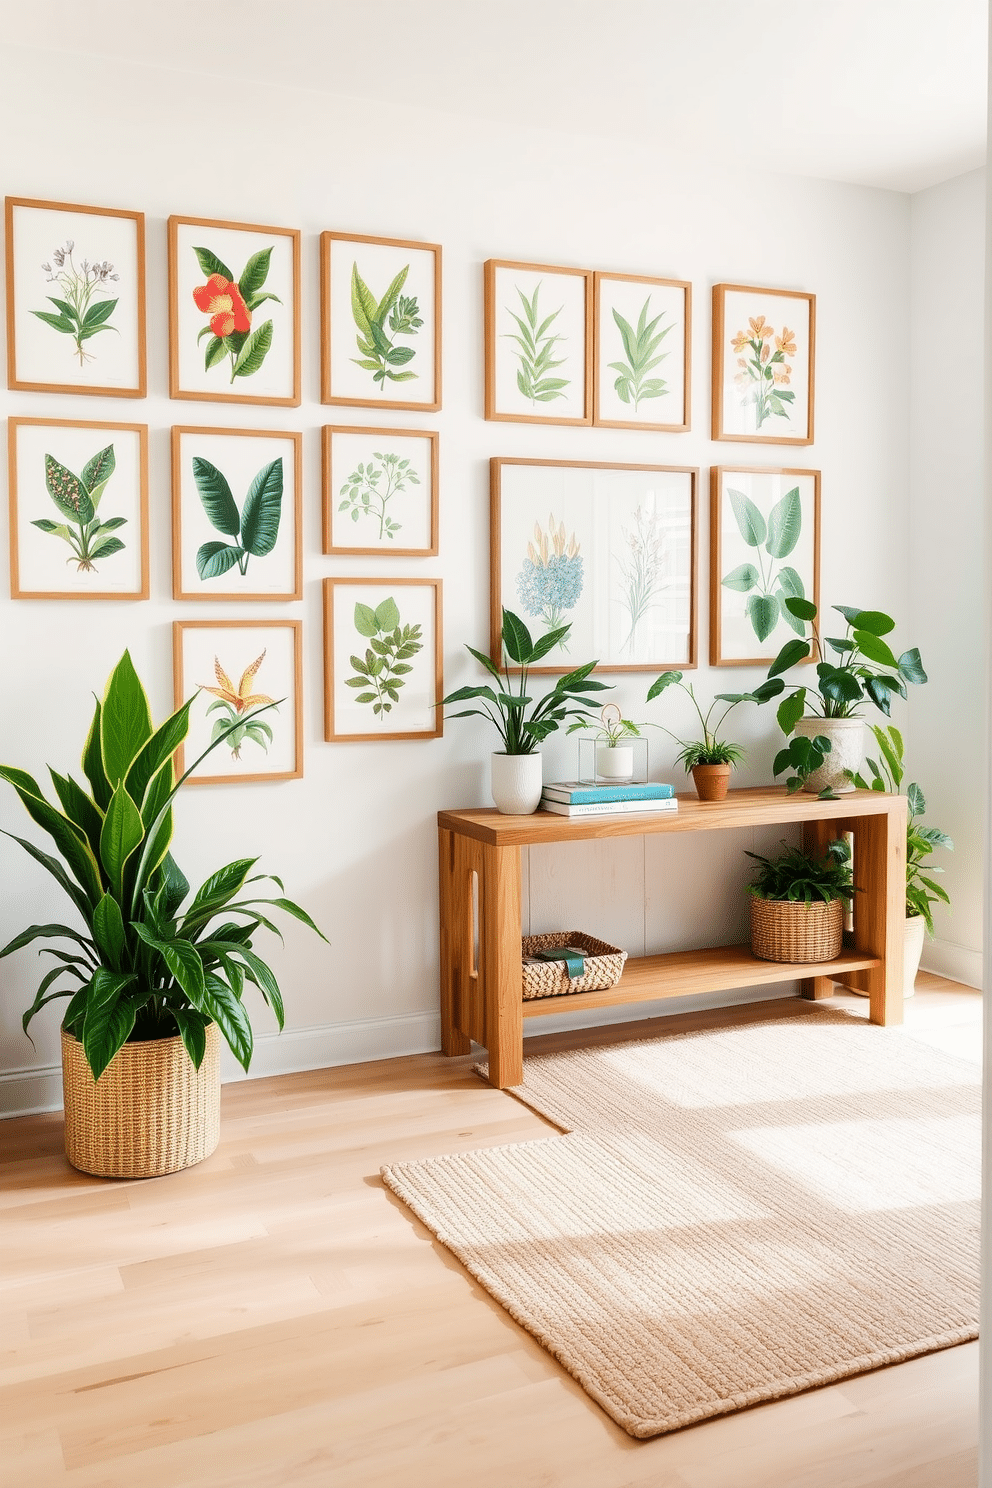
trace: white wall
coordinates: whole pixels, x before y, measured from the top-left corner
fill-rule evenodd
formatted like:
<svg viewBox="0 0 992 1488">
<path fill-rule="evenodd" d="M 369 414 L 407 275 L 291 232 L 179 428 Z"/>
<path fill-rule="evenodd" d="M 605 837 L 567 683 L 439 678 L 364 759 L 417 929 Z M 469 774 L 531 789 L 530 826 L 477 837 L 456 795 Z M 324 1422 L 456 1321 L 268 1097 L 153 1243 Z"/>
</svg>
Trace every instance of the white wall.
<svg viewBox="0 0 992 1488">
<path fill-rule="evenodd" d="M 437 1047 L 435 810 L 484 802 L 490 738 L 472 724 L 454 722 L 440 742 L 329 746 L 321 741 L 320 578 L 336 573 L 441 574 L 445 583 L 446 686 L 475 677 L 460 643 L 486 646 L 488 606 L 487 474 L 490 454 L 648 461 L 703 466 L 701 656 L 707 656 L 707 466 L 722 459 L 823 469 L 823 602 L 874 605 L 899 616 L 898 640 L 914 644 L 907 579 L 909 199 L 897 194 L 810 180 L 666 165 L 657 148 L 444 117 L 409 108 L 366 110 L 361 101 L 251 85 L 249 109 L 214 78 L 115 66 L 112 85 L 78 87 L 76 63 L 62 56 L 7 51 L 0 128 L 7 141 L 6 192 L 144 210 L 149 221 L 149 398 L 144 402 L 5 393 L 7 414 L 147 421 L 151 431 L 152 600 L 141 605 L 0 602 L 0 759 L 34 769 L 75 766 L 92 701 L 126 642 L 161 714 L 171 706 L 171 622 L 205 609 L 170 601 L 168 429 L 171 423 L 217 422 L 304 430 L 306 589 L 302 605 L 252 607 L 252 615 L 300 615 L 305 633 L 306 775 L 301 782 L 189 790 L 180 813 L 176 854 L 191 880 L 238 854 L 257 851 L 329 933 L 331 950 L 293 927 L 271 956 L 287 997 L 288 1031 L 282 1041 L 259 1039 L 258 1073 Z M 442 553 L 436 561 L 321 558 L 318 426 L 342 417 L 318 404 L 317 233 L 326 227 L 444 243 L 444 408 L 435 420 L 392 412 L 390 422 L 440 429 Z M 674 276 L 694 281 L 693 432 L 678 435 L 485 423 L 482 411 L 482 263 L 489 255 Z M 304 400 L 301 409 L 269 410 L 168 402 L 165 220 L 171 212 L 300 226 L 304 235 Z M 741 840 L 616 845 L 532 855 L 526 910 L 535 929 L 563 922 L 618 936 L 629 950 L 722 941 L 740 918 Z M 817 443 L 809 450 L 714 445 L 709 439 L 709 285 L 723 279 L 815 290 L 818 296 Z M 1 964 L 0 1103 L 19 1109 L 56 1101 L 57 1011 L 36 1020 L 36 1052 L 20 1034 L 20 1016 L 38 978 L 30 951 Z M 62 911 L 45 877 L 5 838 L 0 845 L 0 938 Z M 771 712 L 735 715 L 751 757 L 740 783 L 767 782 L 776 740 Z M 702 694 L 757 683 L 761 673 L 699 670 Z M 546 776 L 561 778 L 574 770 L 574 739 L 547 748 Z M 22 833 L 30 825 L 7 789 L 0 797 L 0 826 Z M 615 695 L 641 718 L 648 673 Z M 674 745 L 653 754 L 654 775 L 670 774 Z M 376 417 L 355 409 L 356 425 Z"/>
<path fill-rule="evenodd" d="M 909 778 L 920 781 L 928 802 L 927 823 L 941 826 L 954 839 L 955 852 L 936 855 L 953 907 L 938 906 L 935 917 L 936 939 L 925 947 L 923 966 L 975 986 L 981 986 L 984 758 L 985 681 L 984 520 L 984 381 L 985 171 L 979 169 L 911 197 L 911 425 L 909 511 L 912 632 L 931 679 L 925 688 L 911 691 L 908 751 Z"/>
</svg>

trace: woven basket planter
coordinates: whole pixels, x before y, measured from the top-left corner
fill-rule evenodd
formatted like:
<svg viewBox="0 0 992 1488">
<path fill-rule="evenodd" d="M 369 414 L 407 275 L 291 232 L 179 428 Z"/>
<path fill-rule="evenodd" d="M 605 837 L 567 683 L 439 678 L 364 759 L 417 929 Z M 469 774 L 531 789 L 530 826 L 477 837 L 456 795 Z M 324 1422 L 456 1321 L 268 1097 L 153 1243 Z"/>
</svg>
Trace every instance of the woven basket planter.
<svg viewBox="0 0 992 1488">
<path fill-rule="evenodd" d="M 765 960 L 790 963 L 823 962 L 834 959 L 841 951 L 843 939 L 844 903 L 840 900 L 811 903 L 768 900 L 751 895 L 750 900 L 751 932 L 751 949 L 755 957 Z"/>
<path fill-rule="evenodd" d="M 63 1029 L 61 1033 L 66 1155 L 71 1165 L 80 1171 L 102 1177 L 127 1178 L 157 1177 L 196 1164 L 211 1154 L 218 1146 L 220 1122 L 220 1038 L 215 1024 L 206 1028 L 206 1052 L 199 1070 L 195 1070 L 180 1037 L 125 1044 L 95 1082 L 79 1041 Z"/>
<path fill-rule="evenodd" d="M 582 976 L 570 981 L 564 961 L 540 962 L 522 967 L 523 1000 L 611 988 L 620 980 L 627 953 L 611 944 L 579 931 L 561 931 L 522 937 L 522 955 L 526 958 L 539 952 L 574 944 L 588 952 Z"/>
</svg>

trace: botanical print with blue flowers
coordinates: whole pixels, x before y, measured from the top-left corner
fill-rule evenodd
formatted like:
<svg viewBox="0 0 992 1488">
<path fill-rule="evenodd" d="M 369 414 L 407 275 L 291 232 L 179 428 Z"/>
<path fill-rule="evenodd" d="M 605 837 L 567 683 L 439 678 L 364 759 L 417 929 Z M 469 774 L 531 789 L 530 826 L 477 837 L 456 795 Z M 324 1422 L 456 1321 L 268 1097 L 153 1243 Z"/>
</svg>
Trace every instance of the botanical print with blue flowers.
<svg viewBox="0 0 992 1488">
<path fill-rule="evenodd" d="M 568 534 L 564 521 L 558 522 L 552 511 L 549 515 L 546 530 L 535 521 L 532 538 L 528 543 L 525 557 L 516 579 L 517 594 L 522 608 L 527 615 L 541 620 L 549 630 L 568 622 L 568 614 L 578 602 L 583 589 L 583 560 L 575 533 Z M 568 650 L 563 640 L 559 649 Z"/>
</svg>

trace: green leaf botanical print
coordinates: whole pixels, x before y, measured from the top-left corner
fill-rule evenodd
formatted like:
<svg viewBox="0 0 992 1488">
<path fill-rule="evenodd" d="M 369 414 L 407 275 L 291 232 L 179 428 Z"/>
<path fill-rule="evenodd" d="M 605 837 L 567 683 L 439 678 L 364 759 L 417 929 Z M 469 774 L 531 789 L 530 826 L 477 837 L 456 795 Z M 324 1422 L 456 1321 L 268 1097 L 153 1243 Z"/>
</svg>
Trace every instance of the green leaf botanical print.
<svg viewBox="0 0 992 1488">
<path fill-rule="evenodd" d="M 261 468 L 252 480 L 240 512 L 225 475 L 207 459 L 196 455 L 192 461 L 193 477 L 205 512 L 214 529 L 235 541 L 231 542 L 212 541 L 201 545 L 196 556 L 196 567 L 201 581 L 216 578 L 237 565 L 242 576 L 246 575 L 250 556 L 263 557 L 272 552 L 278 539 L 283 491 L 283 461 L 281 455 Z"/>
<path fill-rule="evenodd" d="M 45 519 L 34 520 L 31 525 L 68 543 L 73 552 L 67 563 L 76 562 L 77 572 L 95 572 L 95 560 L 109 557 L 125 548 L 124 541 L 109 535 L 126 524 L 127 518 L 117 516 L 101 521 L 96 514 L 102 495 L 116 468 L 114 449 L 112 443 L 90 458 L 78 477 L 50 454 L 45 454 L 45 479 L 48 492 L 63 521 L 58 523 Z"/>
<path fill-rule="evenodd" d="M 421 625 L 402 625 L 398 608 L 393 598 L 388 597 L 374 609 L 361 603 L 355 605 L 354 622 L 356 631 L 369 642 L 363 658 L 354 654 L 349 659 L 355 674 L 345 680 L 345 685 L 357 690 L 356 703 L 371 704 L 373 713 L 381 723 L 399 700 L 399 691 L 405 684 L 406 677 L 413 669 L 409 662 L 423 649 Z"/>
<path fill-rule="evenodd" d="M 804 622 L 792 614 L 783 601 L 790 598 L 806 599 L 803 582 L 795 568 L 787 565 L 776 566 L 776 561 L 789 556 L 798 544 L 802 528 L 802 508 L 799 487 L 794 487 L 772 507 L 766 518 L 752 499 L 742 492 L 729 488 L 727 493 L 740 534 L 747 546 L 755 550 L 756 563 L 746 562 L 737 566 L 721 579 L 722 587 L 748 595 L 745 610 L 758 641 L 763 643 L 782 619 L 801 636 L 805 634 Z"/>
<path fill-rule="evenodd" d="M 251 376 L 260 369 L 272 345 L 274 330 L 272 319 L 253 327 L 253 313 L 266 301 L 283 302 L 273 293 L 262 289 L 269 272 L 272 246 L 260 250 L 249 258 L 238 280 L 224 262 L 209 247 L 192 248 L 202 273 L 207 276 L 205 284 L 193 290 L 193 298 L 198 310 L 210 316 L 209 322 L 198 332 L 197 343 L 209 336 L 204 355 L 204 367 L 208 371 L 227 360 L 232 385 L 236 378 Z"/>
<path fill-rule="evenodd" d="M 503 334 L 518 345 L 515 354 L 519 363 L 516 379 L 519 392 L 533 404 L 565 397 L 565 389 L 570 386 L 571 378 L 548 376 L 554 369 L 563 365 L 566 358 L 555 356 L 558 344 L 567 338 L 551 329 L 564 306 L 559 307 L 543 318 L 539 306 L 539 296 L 542 285 L 539 281 L 530 300 L 519 286 L 514 286 L 521 302 L 522 316 L 507 307 L 507 312 L 516 323 L 518 332 Z"/>
<path fill-rule="evenodd" d="M 363 516 L 379 523 L 378 537 L 392 539 L 402 526 L 387 514 L 387 504 L 410 485 L 419 485 L 420 481 L 409 459 L 402 459 L 395 453 L 373 452 L 373 459 L 362 463 L 348 476 L 339 493 L 344 499 L 339 503 L 338 512 L 350 511 L 353 522 L 358 522 Z"/>
<path fill-rule="evenodd" d="M 649 321 L 650 295 L 642 307 L 635 329 L 614 307 L 611 314 L 620 334 L 626 360 L 610 362 L 608 367 L 619 374 L 614 383 L 615 392 L 624 404 L 632 404 L 636 413 L 641 401 L 666 395 L 669 390 L 667 382 L 661 378 L 647 375 L 667 357 L 667 351 L 657 355 L 657 349 L 672 328 L 671 324 L 658 332 L 657 328 L 666 313 L 662 312 Z"/>
<path fill-rule="evenodd" d="M 351 285 L 351 307 L 357 331 L 356 340 L 361 356 L 352 359 L 357 366 L 371 373 L 373 381 L 384 393 L 386 382 L 403 382 L 417 379 L 419 374 L 406 366 L 415 358 L 415 348 L 396 344 L 396 337 L 414 337 L 423 324 L 416 297 L 406 297 L 401 294 L 409 272 L 409 263 L 397 273 L 382 298 L 378 300 L 366 284 L 354 261 Z"/>
<path fill-rule="evenodd" d="M 789 387 L 792 370 L 788 360 L 797 356 L 796 332 L 784 326 L 779 337 L 763 316 L 749 318 L 748 328 L 737 332 L 731 343 L 737 358 L 738 371 L 734 378 L 741 407 L 754 409 L 756 429 L 760 429 L 766 420 L 772 416 L 791 417 L 795 393 Z M 770 344 L 773 340 L 776 348 L 773 352 Z"/>
<path fill-rule="evenodd" d="M 37 310 L 29 312 L 58 332 L 70 336 L 80 366 L 95 359 L 92 352 L 84 348 L 84 344 L 103 330 L 118 332 L 109 322 L 118 302 L 117 297 L 107 299 L 96 296 L 116 295 L 112 285 L 119 282 L 119 275 L 109 261 L 93 262 L 83 258 L 77 267 L 73 258 L 75 242 L 69 238 L 63 246 L 54 250 L 51 263 L 42 263 L 41 268 L 48 276 L 47 282 L 57 286 L 58 296 L 48 296 L 49 301 L 55 308 L 54 312 Z"/>
<path fill-rule="evenodd" d="M 255 716 L 257 712 L 278 707 L 276 701 L 267 695 L 253 691 L 254 679 L 266 655 L 264 649 L 260 656 L 244 670 L 236 689 L 215 655 L 214 669 L 217 686 L 198 684 L 202 689 L 218 699 L 207 708 L 207 715 L 216 712 L 220 715 L 214 722 L 210 742 L 214 743 L 226 734 L 226 743 L 230 746 L 233 759 L 241 759 L 241 747 L 247 741 L 255 743 L 267 753 L 269 744 L 273 742 L 273 732 L 267 721 Z"/>
</svg>

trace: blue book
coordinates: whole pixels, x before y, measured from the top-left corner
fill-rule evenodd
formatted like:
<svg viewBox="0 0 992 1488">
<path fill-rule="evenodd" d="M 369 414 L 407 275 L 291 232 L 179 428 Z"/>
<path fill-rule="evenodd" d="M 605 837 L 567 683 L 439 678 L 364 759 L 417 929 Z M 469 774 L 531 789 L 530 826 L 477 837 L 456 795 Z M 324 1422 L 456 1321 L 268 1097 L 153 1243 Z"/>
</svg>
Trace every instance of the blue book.
<svg viewBox="0 0 992 1488">
<path fill-rule="evenodd" d="M 637 783 L 621 783 L 614 785 L 575 781 L 545 783 L 542 794 L 550 800 L 570 804 L 589 804 L 622 801 L 642 801 L 670 799 L 675 795 L 671 784 L 653 782 Z"/>
</svg>

